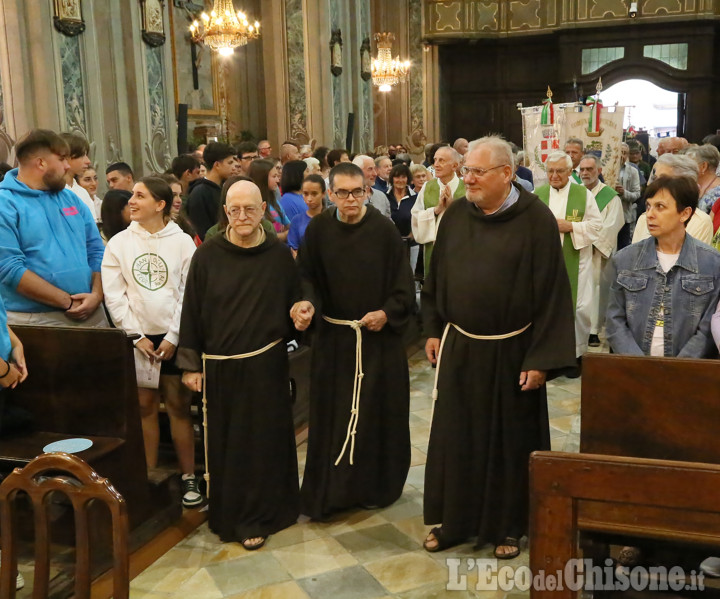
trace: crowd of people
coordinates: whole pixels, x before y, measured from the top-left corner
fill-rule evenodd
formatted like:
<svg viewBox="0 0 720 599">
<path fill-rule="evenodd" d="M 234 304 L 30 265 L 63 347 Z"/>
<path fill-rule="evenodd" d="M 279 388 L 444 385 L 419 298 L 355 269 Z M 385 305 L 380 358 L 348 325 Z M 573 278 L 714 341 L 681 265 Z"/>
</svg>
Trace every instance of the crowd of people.
<svg viewBox="0 0 720 599">
<path fill-rule="evenodd" d="M 304 514 L 320 521 L 342 510 L 387 506 L 400 498 L 410 463 L 409 378 L 402 333 L 417 310 L 416 289 L 420 289 L 427 357 L 437 367 L 426 474 L 425 522 L 434 526 L 423 544 L 427 551 L 440 551 L 476 536 L 478 545 L 494 543 L 497 558 L 515 558 L 528 524 L 528 453 L 550 447 L 545 381 L 558 375 L 578 376 L 587 346 L 599 346 L 603 332 L 612 351 L 622 354 L 714 358 L 720 345 L 720 136 L 693 145 L 681 138 L 662 138 L 655 159 L 636 141 L 623 142 L 620 175 L 612 188 L 602 180 L 602 161 L 573 137 L 543 163 L 548 182 L 537 187 L 519 149 L 498 136 L 429 145 L 423 162 L 413 162 L 403 145 L 385 147 L 374 156 L 284 142 L 275 155 L 270 142 L 209 143 L 174 159 L 168 172 L 139 177 L 122 161 L 106 168 L 107 194 L 98 198 L 98 172 L 91 164 L 87 139 L 35 128 L 14 147 L 18 168 L 7 171 L 0 185 L 0 367 L 2 387 L 16 387 L 29 375 L 20 340 L 11 325 L 119 327 L 134 337 L 138 394 L 148 468 L 158 465 L 159 403 L 165 403 L 183 485 L 183 506 L 193 508 L 206 502 L 195 465 L 191 391 L 200 393 L 207 408 L 206 447 L 210 528 L 224 541 L 237 541 L 251 551 Z M 313 354 L 307 463 L 301 489 L 298 482 L 285 341 L 311 331 Z"/>
</svg>

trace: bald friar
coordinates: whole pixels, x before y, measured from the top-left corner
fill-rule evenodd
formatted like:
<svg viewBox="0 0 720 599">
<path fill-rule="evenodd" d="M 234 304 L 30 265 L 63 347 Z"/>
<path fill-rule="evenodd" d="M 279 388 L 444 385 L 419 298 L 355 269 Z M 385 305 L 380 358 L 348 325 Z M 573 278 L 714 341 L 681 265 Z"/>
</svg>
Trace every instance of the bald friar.
<svg viewBox="0 0 720 599">
<path fill-rule="evenodd" d="M 295 523 L 299 512 L 299 493 L 286 342 L 294 334 L 289 312 L 299 293 L 299 278 L 289 247 L 267 236 L 260 224 L 266 207 L 256 185 L 248 181 L 238 181 L 228 188 L 224 209 L 230 222 L 225 231 L 200 246 L 191 261 L 183 306 L 177 363 L 184 370 L 183 381 L 190 389 L 205 393 L 207 401 L 207 451 L 210 480 L 209 499 L 209 527 L 224 541 L 238 541 L 248 550 L 261 548 L 267 536 Z"/>
</svg>

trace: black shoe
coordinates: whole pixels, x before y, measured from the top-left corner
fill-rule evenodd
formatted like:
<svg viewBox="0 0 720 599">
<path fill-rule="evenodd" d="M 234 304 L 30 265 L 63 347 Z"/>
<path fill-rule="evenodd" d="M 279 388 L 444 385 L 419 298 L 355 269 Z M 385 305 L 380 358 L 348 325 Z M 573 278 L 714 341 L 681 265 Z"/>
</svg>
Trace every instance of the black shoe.
<svg viewBox="0 0 720 599">
<path fill-rule="evenodd" d="M 598 335 L 592 334 L 591 333 L 589 337 L 589 341 L 588 345 L 591 347 L 599 347 L 601 344 L 600 340 Z"/>
</svg>

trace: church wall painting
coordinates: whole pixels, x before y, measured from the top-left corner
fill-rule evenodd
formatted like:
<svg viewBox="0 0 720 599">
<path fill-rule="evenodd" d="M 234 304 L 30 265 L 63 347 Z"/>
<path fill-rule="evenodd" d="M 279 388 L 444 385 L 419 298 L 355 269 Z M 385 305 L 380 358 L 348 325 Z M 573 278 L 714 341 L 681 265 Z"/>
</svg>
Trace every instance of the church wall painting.
<svg viewBox="0 0 720 599">
<path fill-rule="evenodd" d="M 186 9 L 176 9 L 171 11 L 171 30 L 174 82 L 176 102 L 188 104 L 188 116 L 219 116 L 219 95 L 218 58 L 206 45 L 193 43 L 188 29 L 195 15 Z"/>
</svg>

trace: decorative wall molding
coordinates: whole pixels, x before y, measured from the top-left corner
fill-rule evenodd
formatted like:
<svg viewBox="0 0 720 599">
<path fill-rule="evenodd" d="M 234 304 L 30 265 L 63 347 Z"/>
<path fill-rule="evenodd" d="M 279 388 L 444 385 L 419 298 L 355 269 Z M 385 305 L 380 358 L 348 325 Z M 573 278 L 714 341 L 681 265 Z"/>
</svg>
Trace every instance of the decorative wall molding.
<svg viewBox="0 0 720 599">
<path fill-rule="evenodd" d="M 166 38 L 164 28 L 163 11 L 164 13 L 164 0 L 140 0 L 141 16 L 142 38 L 149 45 L 153 47 L 162 46 L 165 42 Z"/>
<path fill-rule="evenodd" d="M 290 126 L 291 138 L 295 139 L 296 134 L 306 133 L 307 123 L 307 94 L 305 80 L 304 14 L 302 0 L 285 0 L 286 40 L 288 83 L 288 91 Z"/>
<path fill-rule="evenodd" d="M 53 22 L 56 29 L 64 35 L 72 37 L 76 36 L 85 31 L 86 26 L 82 14 L 81 0 L 54 0 L 54 13 Z"/>
<path fill-rule="evenodd" d="M 172 158 L 168 141 L 168 126 L 166 110 L 165 85 L 163 57 L 163 50 L 159 47 L 146 46 L 145 51 L 147 83 L 148 91 L 148 105 L 150 128 L 151 133 L 148 141 L 144 145 L 146 156 L 145 165 L 154 172 L 162 173 L 170 166 Z"/>
<path fill-rule="evenodd" d="M 65 129 L 78 133 L 88 138 L 86 95 L 84 76 L 84 68 L 79 37 L 68 37 L 62 34 L 59 38 L 59 50 L 62 81 L 62 92 L 65 109 Z"/>
<path fill-rule="evenodd" d="M 423 39 L 434 41 L 456 38 L 502 37 L 549 33 L 559 30 L 604 25 L 641 24 L 645 22 L 720 19 L 720 3 L 692 0 L 639 0 L 637 14 L 634 18 L 629 15 L 630 2 L 623 0 L 422 0 L 424 20 Z"/>
</svg>

